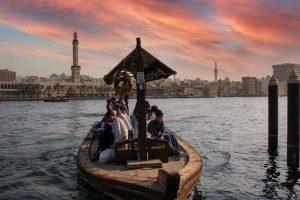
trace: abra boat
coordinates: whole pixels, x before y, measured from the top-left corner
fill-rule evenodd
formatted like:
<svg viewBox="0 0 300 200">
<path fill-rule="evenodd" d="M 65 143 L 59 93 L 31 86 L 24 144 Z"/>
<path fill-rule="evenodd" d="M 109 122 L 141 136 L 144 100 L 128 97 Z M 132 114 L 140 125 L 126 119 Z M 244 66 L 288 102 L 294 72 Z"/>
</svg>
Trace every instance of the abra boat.
<svg viewBox="0 0 300 200">
<path fill-rule="evenodd" d="M 167 163 L 163 163 L 161 168 L 151 168 L 149 167 L 137 169 L 129 169 L 124 165 L 122 165 L 122 158 L 118 164 L 114 163 L 100 165 L 98 160 L 93 160 L 94 155 L 93 149 L 97 148 L 97 139 L 92 129 L 85 138 L 79 149 L 77 160 L 77 165 L 83 179 L 96 189 L 113 198 L 122 200 L 126 199 L 139 200 L 155 200 L 176 199 L 183 200 L 188 196 L 199 180 L 202 168 L 202 160 L 197 151 L 177 135 L 177 140 L 181 146 L 186 152 L 185 156 L 179 160 L 169 157 Z M 137 153 L 138 151 L 137 147 L 138 145 L 137 140 L 132 140 L 128 142 L 127 150 L 131 148 L 131 151 Z M 152 145 L 152 150 L 158 147 L 157 141 L 149 139 L 147 143 Z M 118 148 L 125 150 L 125 144 L 119 144 Z M 149 157 L 152 157 L 153 152 L 149 152 Z M 165 148 L 160 146 L 163 150 Z"/>
<path fill-rule="evenodd" d="M 99 140 L 95 133 L 94 127 L 91 128 L 80 147 L 77 159 L 77 165 L 83 179 L 96 189 L 113 198 L 122 200 L 127 199 L 138 200 L 142 199 L 153 200 L 165 200 L 176 199 L 183 200 L 188 196 L 199 180 L 202 169 L 202 160 L 200 155 L 197 151 L 181 138 L 175 134 L 179 144 L 185 152 L 185 155 L 179 159 L 169 157 L 168 146 L 168 142 L 164 140 L 151 139 L 146 137 L 145 106 L 145 82 L 165 78 L 177 73 L 157 59 L 141 47 L 139 38 L 137 38 L 137 47 L 103 78 L 108 85 L 114 83 L 114 87 L 117 93 L 124 96 L 130 92 L 132 85 L 129 80 L 130 74 L 136 79 L 137 97 L 137 107 L 139 114 L 138 134 L 138 139 L 128 140 L 115 144 L 115 162 L 107 164 L 99 164 L 97 152 L 99 147 Z M 121 86 L 118 84 L 122 82 Z"/>
</svg>

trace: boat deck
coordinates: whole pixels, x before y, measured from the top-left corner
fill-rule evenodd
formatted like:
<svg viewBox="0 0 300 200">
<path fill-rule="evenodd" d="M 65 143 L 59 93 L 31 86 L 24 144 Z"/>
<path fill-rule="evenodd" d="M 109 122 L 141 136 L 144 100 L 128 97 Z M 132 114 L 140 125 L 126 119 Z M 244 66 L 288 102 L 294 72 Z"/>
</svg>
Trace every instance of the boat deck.
<svg viewBox="0 0 300 200">
<path fill-rule="evenodd" d="M 169 162 L 167 163 L 162 163 L 163 167 L 161 168 L 145 168 L 128 170 L 126 166 L 127 165 L 116 165 L 115 163 L 101 164 L 97 161 L 98 160 L 92 162 L 97 166 L 97 167 L 110 172 L 110 173 L 117 174 L 123 176 L 130 176 L 134 178 L 138 178 L 136 177 L 147 179 L 147 181 L 152 180 L 156 180 L 158 176 L 158 170 L 160 169 L 164 169 L 168 171 L 178 171 L 188 162 L 188 158 L 187 157 L 183 157 L 179 160 L 177 160 L 172 157 L 173 158 L 169 158 Z"/>
</svg>

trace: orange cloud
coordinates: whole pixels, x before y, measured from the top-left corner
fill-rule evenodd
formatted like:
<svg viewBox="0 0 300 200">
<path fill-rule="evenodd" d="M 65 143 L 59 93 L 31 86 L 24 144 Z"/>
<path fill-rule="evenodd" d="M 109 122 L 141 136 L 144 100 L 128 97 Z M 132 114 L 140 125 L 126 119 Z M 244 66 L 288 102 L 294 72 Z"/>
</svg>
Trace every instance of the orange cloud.
<svg viewBox="0 0 300 200">
<path fill-rule="evenodd" d="M 142 46 L 170 65 L 181 74 L 193 78 L 200 77 L 206 79 L 213 79 L 211 72 L 215 60 L 219 62 L 220 71 L 222 76 L 230 76 L 233 80 L 245 75 L 261 76 L 269 74 L 271 70 L 270 66 L 278 62 L 282 62 L 288 59 L 297 62 L 296 54 L 293 50 L 299 51 L 300 14 L 294 11 L 300 5 L 287 4 L 279 5 L 278 1 L 266 2 L 228 0 L 230 1 L 215 0 L 208 3 L 204 1 L 188 0 L 184 2 L 176 1 L 111 0 L 104 3 L 100 1 L 61 0 L 49 1 L 15 1 L 3 0 L 0 15 L 0 25 L 11 27 L 21 32 L 50 41 L 65 49 L 60 51 L 53 50 L 45 51 L 48 57 L 57 57 L 64 63 L 71 51 L 72 32 L 76 30 L 79 34 L 80 48 L 80 61 L 82 66 L 90 72 L 94 70 L 102 77 L 109 68 L 117 64 L 135 45 L 135 38 L 140 36 L 142 40 Z M 50 48 L 36 43 L 37 49 L 45 49 Z M 32 48 L 30 52 L 23 52 L 29 56 L 35 52 Z M 279 56 L 286 56 L 284 59 Z M 191 72 L 186 72 L 187 68 Z M 66 52 L 67 47 L 70 51 Z"/>
</svg>

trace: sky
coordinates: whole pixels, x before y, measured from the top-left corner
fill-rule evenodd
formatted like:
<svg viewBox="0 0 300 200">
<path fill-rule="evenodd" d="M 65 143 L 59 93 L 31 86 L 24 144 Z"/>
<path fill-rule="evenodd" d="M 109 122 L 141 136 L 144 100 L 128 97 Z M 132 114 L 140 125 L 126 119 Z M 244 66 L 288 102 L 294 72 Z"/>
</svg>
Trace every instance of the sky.
<svg viewBox="0 0 300 200">
<path fill-rule="evenodd" d="M 222 79 L 228 77 L 232 80 L 241 80 L 241 76 L 253 76 L 260 78 L 272 74 L 272 65 L 287 63 L 300 63 L 300 1 L 295 0 L 163 0 L 52 0 L 0 0 L 0 69 L 8 69 L 17 72 L 18 76 L 36 75 L 41 76 L 48 76 L 53 73 L 70 75 L 72 62 L 72 40 L 74 31 L 78 32 L 79 46 L 79 64 L 81 68 L 81 74 L 87 75 L 97 78 L 101 78 L 120 62 L 123 58 L 135 48 L 137 36 L 141 38 L 141 46 L 177 72 L 176 78 L 185 79 L 195 79 L 214 80 L 213 70 L 215 61 L 217 61 L 219 70 L 218 77 Z"/>
</svg>

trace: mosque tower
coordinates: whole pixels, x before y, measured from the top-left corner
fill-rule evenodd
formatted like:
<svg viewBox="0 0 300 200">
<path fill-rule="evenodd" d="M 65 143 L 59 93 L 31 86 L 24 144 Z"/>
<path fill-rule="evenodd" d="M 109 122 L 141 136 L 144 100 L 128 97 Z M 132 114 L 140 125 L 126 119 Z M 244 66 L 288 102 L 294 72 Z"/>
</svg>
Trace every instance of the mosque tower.
<svg viewBox="0 0 300 200">
<path fill-rule="evenodd" d="M 215 60 L 215 67 L 214 72 L 215 78 L 215 82 L 217 82 L 217 77 L 218 71 L 217 66 L 217 62 Z"/>
<path fill-rule="evenodd" d="M 79 66 L 78 65 L 78 46 L 79 42 L 77 38 L 77 34 L 78 33 L 74 32 L 74 36 L 72 44 L 73 44 L 73 66 L 71 66 L 72 75 L 71 80 L 74 83 L 79 83 L 80 81 L 80 71 L 81 67 Z"/>
</svg>

